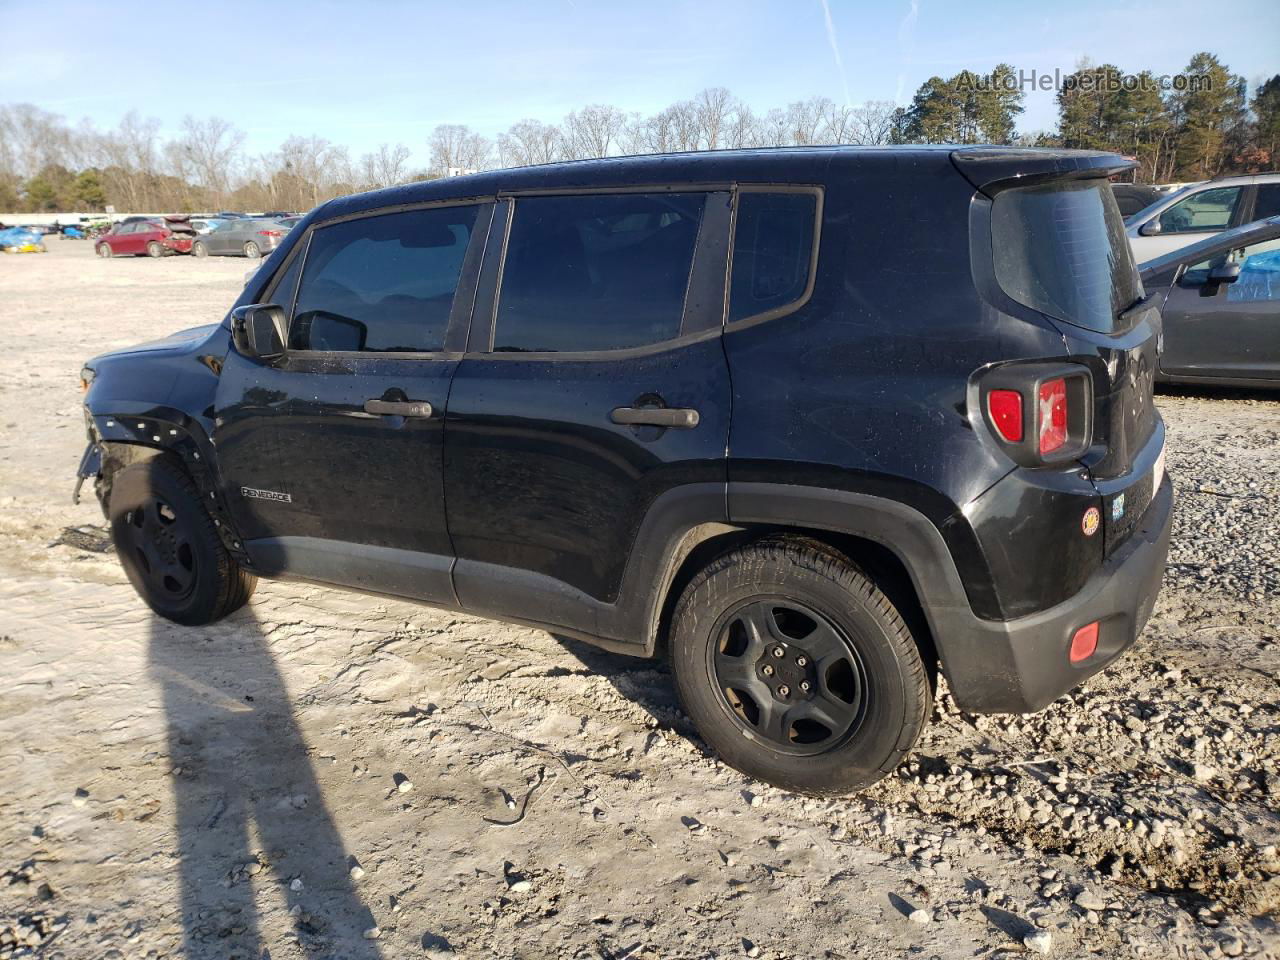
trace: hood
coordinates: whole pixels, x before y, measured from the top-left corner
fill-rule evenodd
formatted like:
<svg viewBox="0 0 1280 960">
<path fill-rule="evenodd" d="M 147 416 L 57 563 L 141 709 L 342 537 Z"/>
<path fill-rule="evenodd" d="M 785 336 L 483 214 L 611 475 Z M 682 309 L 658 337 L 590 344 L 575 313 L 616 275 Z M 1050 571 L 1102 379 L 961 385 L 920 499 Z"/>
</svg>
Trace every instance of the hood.
<svg viewBox="0 0 1280 960">
<path fill-rule="evenodd" d="M 112 358 L 145 354 L 184 353 L 190 351 L 193 345 L 207 339 L 218 330 L 220 324 L 214 323 L 190 328 L 174 333 L 160 339 L 103 353 L 88 361 L 87 365 L 93 369 L 98 362 Z"/>
</svg>

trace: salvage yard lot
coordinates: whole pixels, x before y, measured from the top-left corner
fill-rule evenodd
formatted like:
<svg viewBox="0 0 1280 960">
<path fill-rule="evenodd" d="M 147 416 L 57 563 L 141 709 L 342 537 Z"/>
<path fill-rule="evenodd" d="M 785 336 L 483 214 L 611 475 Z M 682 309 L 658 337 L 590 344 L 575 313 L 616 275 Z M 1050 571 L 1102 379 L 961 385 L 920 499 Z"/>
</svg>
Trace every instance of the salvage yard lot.
<svg viewBox="0 0 1280 960">
<path fill-rule="evenodd" d="M 862 796 L 819 802 L 758 785 L 709 757 L 678 710 L 665 666 L 606 654 L 534 630 L 309 585 L 262 583 L 249 608 L 212 627 L 184 628 L 154 618 L 134 595 L 107 547 L 97 503 L 68 501 L 84 434 L 76 374 L 88 356 L 221 318 L 251 264 L 243 259 L 96 260 L 88 243 L 53 240 L 48 254 L 0 258 L 0 665 L 0 959 L 18 936 L 48 957 L 342 957 L 959 957 L 1026 955 L 1025 938 L 1059 956 L 1275 956 L 1280 949 L 1280 627 L 1280 401 L 1261 393 L 1161 394 L 1178 501 L 1169 570 L 1151 624 L 1128 658 L 1034 717 L 975 718 L 957 712 L 944 692 L 914 761 Z"/>
</svg>

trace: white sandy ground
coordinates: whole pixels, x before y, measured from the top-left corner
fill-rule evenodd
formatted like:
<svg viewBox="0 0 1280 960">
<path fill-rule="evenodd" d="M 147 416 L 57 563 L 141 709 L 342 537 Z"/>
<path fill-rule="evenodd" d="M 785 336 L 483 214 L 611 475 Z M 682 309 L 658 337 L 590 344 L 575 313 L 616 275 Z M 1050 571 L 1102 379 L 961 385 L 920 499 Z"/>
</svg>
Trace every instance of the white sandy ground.
<svg viewBox="0 0 1280 960">
<path fill-rule="evenodd" d="M 77 508 L 68 499 L 84 436 L 76 372 L 89 355 L 222 317 L 248 267 L 244 259 L 95 260 L 87 243 L 51 240 L 49 254 L 0 259 L 0 955 L 78 958 L 449 957 L 1025 957 L 1024 936 L 1045 930 L 1052 956 L 1153 957 L 1276 956 L 1280 822 L 1278 668 L 1280 403 L 1259 394 L 1163 395 L 1172 470 L 1182 491 L 1173 566 L 1152 623 L 1131 655 L 1109 673 L 1035 717 L 980 719 L 958 713 L 944 693 L 916 761 L 864 796 L 823 802 L 792 796 L 750 781 L 709 757 L 676 706 L 665 666 L 592 651 L 533 630 L 307 585 L 262 583 L 249 608 L 213 627 L 187 630 L 155 619 L 135 597 L 104 544 L 102 517 L 92 495 Z"/>
</svg>

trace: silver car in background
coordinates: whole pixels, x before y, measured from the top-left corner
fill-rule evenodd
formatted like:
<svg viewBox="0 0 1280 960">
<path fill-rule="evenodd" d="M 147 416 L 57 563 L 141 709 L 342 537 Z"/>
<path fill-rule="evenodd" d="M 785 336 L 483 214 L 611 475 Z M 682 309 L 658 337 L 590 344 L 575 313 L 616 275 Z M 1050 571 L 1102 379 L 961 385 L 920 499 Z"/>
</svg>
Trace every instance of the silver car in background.
<svg viewBox="0 0 1280 960">
<path fill-rule="evenodd" d="M 193 245 L 192 254 L 198 257 L 214 255 L 223 256 L 244 256 L 254 260 L 264 257 L 274 250 L 288 233 L 290 226 L 277 219 L 245 218 L 225 220 L 209 233 L 199 237 Z"/>
</svg>

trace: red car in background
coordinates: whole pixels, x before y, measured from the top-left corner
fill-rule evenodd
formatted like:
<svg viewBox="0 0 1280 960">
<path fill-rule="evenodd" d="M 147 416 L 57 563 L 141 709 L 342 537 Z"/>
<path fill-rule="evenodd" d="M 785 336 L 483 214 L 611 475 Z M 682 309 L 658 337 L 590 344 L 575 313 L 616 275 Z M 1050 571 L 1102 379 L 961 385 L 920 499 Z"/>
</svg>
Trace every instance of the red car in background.
<svg viewBox="0 0 1280 960">
<path fill-rule="evenodd" d="M 189 253 L 197 234 L 186 219 L 136 220 L 116 224 L 111 231 L 98 239 L 96 250 L 98 255 L 105 258 L 120 256 L 145 254 L 152 257 L 161 257 L 171 253 Z"/>
</svg>

